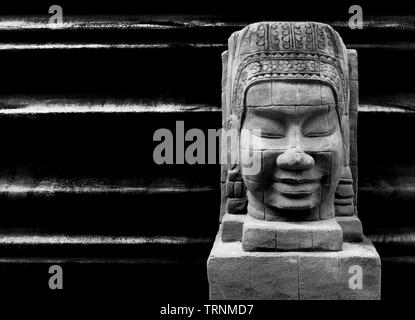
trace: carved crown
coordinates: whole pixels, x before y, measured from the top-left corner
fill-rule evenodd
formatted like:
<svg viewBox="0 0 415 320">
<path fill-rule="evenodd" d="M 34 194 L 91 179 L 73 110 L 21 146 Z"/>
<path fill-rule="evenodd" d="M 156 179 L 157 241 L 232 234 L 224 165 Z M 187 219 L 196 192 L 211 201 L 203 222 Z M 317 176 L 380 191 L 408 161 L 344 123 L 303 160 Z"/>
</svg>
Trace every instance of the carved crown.
<svg viewBox="0 0 415 320">
<path fill-rule="evenodd" d="M 326 24 L 311 22 L 259 22 L 248 26 L 232 35 L 229 39 L 228 68 L 230 68 L 227 81 L 227 91 L 230 96 L 228 98 L 233 114 L 239 117 L 243 110 L 245 93 L 248 87 L 257 82 L 271 80 L 301 80 L 323 82 L 332 88 L 336 98 L 339 115 L 347 113 L 349 97 L 348 68 L 348 57 L 347 50 L 341 38 L 333 28 Z"/>
</svg>

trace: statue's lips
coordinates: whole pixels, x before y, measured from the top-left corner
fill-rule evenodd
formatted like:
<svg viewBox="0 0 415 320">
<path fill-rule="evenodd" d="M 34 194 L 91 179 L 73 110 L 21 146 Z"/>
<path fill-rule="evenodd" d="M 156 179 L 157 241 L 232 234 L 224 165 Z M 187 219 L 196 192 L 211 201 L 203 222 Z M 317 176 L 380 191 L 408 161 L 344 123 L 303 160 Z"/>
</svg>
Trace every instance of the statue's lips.
<svg viewBox="0 0 415 320">
<path fill-rule="evenodd" d="M 292 185 L 299 185 L 306 184 L 319 183 L 321 179 L 321 177 L 317 178 L 308 178 L 304 179 L 290 178 L 280 178 L 274 177 L 273 180 L 274 182 Z"/>
<path fill-rule="evenodd" d="M 310 195 L 320 188 L 320 182 L 321 178 L 311 179 L 279 179 L 275 178 L 273 182 L 273 188 L 278 190 L 282 194 L 286 196 L 299 197 L 306 196 Z"/>
</svg>

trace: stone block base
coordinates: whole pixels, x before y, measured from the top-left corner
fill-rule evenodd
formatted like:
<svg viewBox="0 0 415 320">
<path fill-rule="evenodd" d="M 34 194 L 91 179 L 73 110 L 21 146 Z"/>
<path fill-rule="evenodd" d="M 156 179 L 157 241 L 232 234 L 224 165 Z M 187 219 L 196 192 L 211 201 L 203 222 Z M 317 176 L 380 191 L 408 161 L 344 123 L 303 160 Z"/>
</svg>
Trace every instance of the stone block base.
<svg viewBox="0 0 415 320">
<path fill-rule="evenodd" d="M 247 215 L 243 225 L 242 246 L 245 251 L 272 250 L 285 251 L 338 251 L 342 249 L 343 237 L 342 229 L 335 219 L 306 222 L 293 222 L 271 221 L 260 220 Z"/>
<path fill-rule="evenodd" d="M 344 300 L 350 299 L 365 300 L 380 299 L 380 285 L 381 277 L 380 258 L 370 241 L 365 237 L 361 243 L 343 243 L 343 251 L 329 252 L 249 252 L 243 251 L 241 242 L 222 242 L 220 230 L 208 260 L 208 274 L 210 293 L 210 299 L 219 300 L 239 299 L 243 300 L 276 299 L 309 300 L 313 299 Z"/>
<path fill-rule="evenodd" d="M 222 241 L 227 242 L 237 241 L 241 241 L 242 237 L 242 234 L 243 226 L 246 216 L 245 214 L 241 215 L 238 215 L 226 213 L 223 217 L 221 225 L 223 231 L 222 232 Z"/>
<path fill-rule="evenodd" d="M 363 240 L 363 231 L 362 224 L 360 220 L 357 216 L 351 216 L 349 217 L 336 217 L 336 219 L 343 231 L 343 239 L 344 241 L 353 242 L 359 242 Z"/>
</svg>

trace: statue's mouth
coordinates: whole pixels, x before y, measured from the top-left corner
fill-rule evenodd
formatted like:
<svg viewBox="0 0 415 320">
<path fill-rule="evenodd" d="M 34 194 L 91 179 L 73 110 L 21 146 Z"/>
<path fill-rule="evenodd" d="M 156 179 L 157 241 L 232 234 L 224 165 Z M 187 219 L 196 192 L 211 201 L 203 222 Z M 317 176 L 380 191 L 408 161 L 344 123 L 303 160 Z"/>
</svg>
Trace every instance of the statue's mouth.
<svg viewBox="0 0 415 320">
<path fill-rule="evenodd" d="M 320 188 L 320 183 L 321 177 L 317 178 L 310 179 L 310 178 L 305 179 L 287 178 L 282 178 L 284 179 L 278 178 L 274 179 L 273 184 L 273 188 L 277 190 L 284 196 L 292 198 L 301 198 L 309 196 L 315 192 Z"/>
<path fill-rule="evenodd" d="M 291 178 L 280 178 L 274 177 L 273 180 L 274 182 L 279 183 L 291 185 L 300 185 L 307 184 L 320 183 L 321 177 L 315 178 Z"/>
</svg>

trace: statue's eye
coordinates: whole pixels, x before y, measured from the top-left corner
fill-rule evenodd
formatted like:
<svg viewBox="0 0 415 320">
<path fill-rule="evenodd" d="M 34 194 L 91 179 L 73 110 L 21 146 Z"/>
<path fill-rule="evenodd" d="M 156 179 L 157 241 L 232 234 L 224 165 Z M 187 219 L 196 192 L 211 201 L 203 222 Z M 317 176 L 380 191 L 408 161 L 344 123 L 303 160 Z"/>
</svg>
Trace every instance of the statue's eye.
<svg viewBox="0 0 415 320">
<path fill-rule="evenodd" d="M 260 116 L 254 115 L 255 116 L 250 115 L 250 116 L 244 124 L 244 128 L 249 129 L 251 134 L 263 138 L 271 138 L 269 139 L 283 138 L 285 135 L 285 127 L 283 121 L 276 119 L 268 118 Z"/>
<path fill-rule="evenodd" d="M 303 136 L 311 138 L 314 137 L 323 137 L 328 136 L 334 133 L 336 129 L 336 127 L 334 126 L 329 127 L 331 128 L 320 128 L 313 130 L 309 130 L 305 132 L 303 130 Z"/>
<path fill-rule="evenodd" d="M 272 131 L 261 129 L 250 129 L 249 131 L 252 135 L 263 138 L 271 138 L 269 139 L 283 138 L 284 136 L 285 135 L 281 132 Z"/>
<path fill-rule="evenodd" d="M 304 122 L 302 126 L 302 133 L 304 137 L 322 137 L 330 135 L 336 130 L 336 126 L 333 121 L 329 121 L 330 113 L 325 112 L 323 113 L 315 114 Z M 333 120 L 336 121 L 336 119 Z"/>
<path fill-rule="evenodd" d="M 331 134 L 332 133 L 328 131 L 326 132 L 314 132 L 308 133 L 303 136 L 307 137 L 322 137 L 327 136 Z"/>
<path fill-rule="evenodd" d="M 284 136 L 284 134 L 276 132 L 270 132 L 262 131 L 261 129 L 261 137 L 265 138 L 276 139 L 283 138 Z"/>
</svg>

